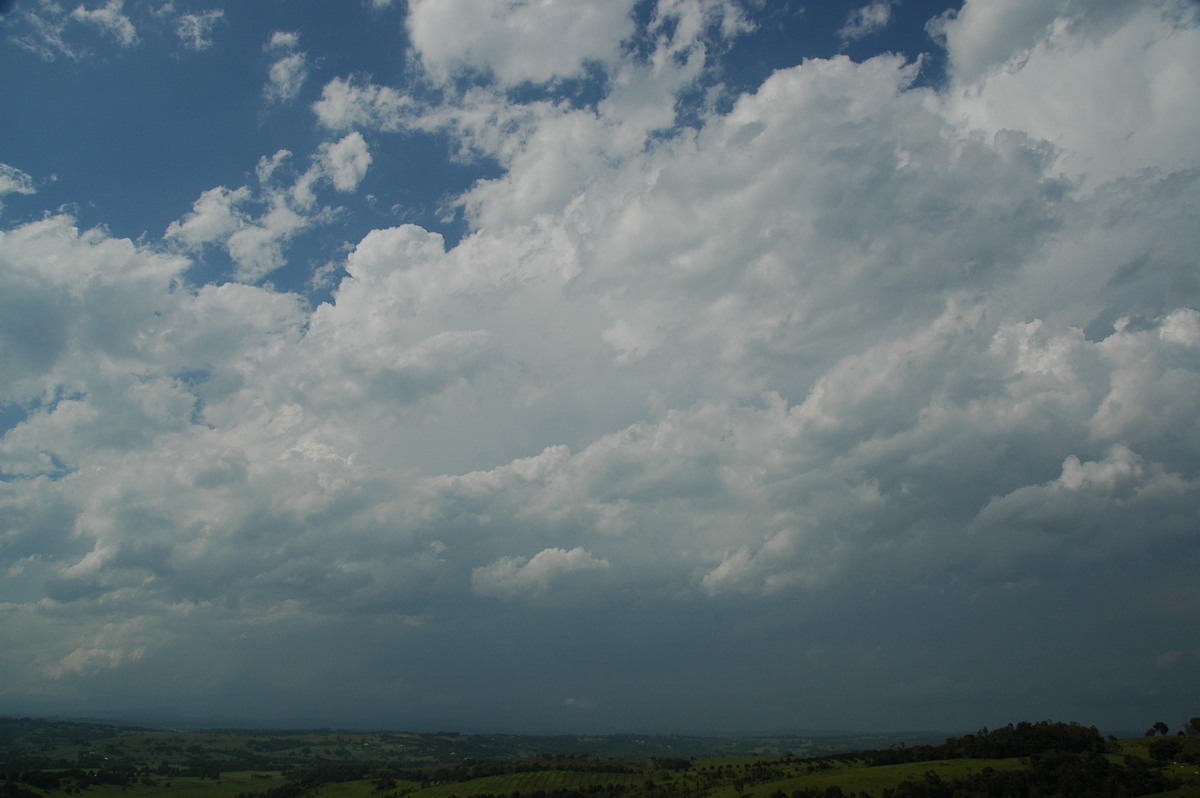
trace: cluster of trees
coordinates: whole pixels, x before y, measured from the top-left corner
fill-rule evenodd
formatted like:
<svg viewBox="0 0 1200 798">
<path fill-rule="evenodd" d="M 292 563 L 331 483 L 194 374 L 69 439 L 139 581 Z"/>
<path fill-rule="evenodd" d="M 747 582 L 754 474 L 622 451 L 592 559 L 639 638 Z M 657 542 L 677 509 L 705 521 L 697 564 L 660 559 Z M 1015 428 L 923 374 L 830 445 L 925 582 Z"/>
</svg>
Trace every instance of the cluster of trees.
<svg viewBox="0 0 1200 798">
<path fill-rule="evenodd" d="M 42 790 L 55 790 L 60 789 L 70 794 L 79 792 L 93 786 L 104 785 L 127 786 L 139 781 L 139 774 L 135 768 L 92 769 L 69 768 L 51 771 L 44 770 L 10 771 L 6 775 L 6 784 L 18 783 Z M 148 784 L 153 783 L 152 779 L 141 777 L 141 781 Z M 8 793 L 0 793 L 1 797 Z"/>
<path fill-rule="evenodd" d="M 1032 798 L 1036 796 L 1055 796 L 1059 798 L 1130 798 L 1167 791 L 1179 785 L 1142 760 L 1130 758 L 1122 765 L 1116 765 L 1101 753 L 1048 751 L 1030 756 L 1030 768 L 1017 770 L 986 768 L 980 772 L 961 778 L 945 779 L 933 770 L 927 770 L 923 777 L 909 779 L 883 791 L 883 798 Z M 824 788 L 810 787 L 793 791 L 790 796 L 779 790 L 769 798 L 854 798 L 834 784 Z M 859 798 L 873 798 L 868 793 L 861 793 Z"/>
<path fill-rule="evenodd" d="M 290 782 L 283 785 L 262 791 L 237 792 L 236 798 L 306 798 L 316 793 L 321 787 L 316 784 L 305 784 L 294 782 Z"/>
<path fill-rule="evenodd" d="M 737 781 L 750 785 L 783 779 L 795 774 L 796 767 L 804 767 L 807 772 L 830 769 L 833 761 L 860 757 L 860 753 L 844 753 L 798 759 L 789 755 L 785 758 L 772 760 L 759 760 L 747 763 L 704 766 L 692 771 L 710 783 Z"/>
<path fill-rule="evenodd" d="M 1101 753 L 1049 751 L 1030 756 L 1030 768 L 1018 770 L 997 770 L 989 768 L 964 778 L 945 780 L 933 771 L 927 771 L 923 779 L 911 779 L 883 792 L 884 798 L 1011 798 L 1018 796 L 1059 796 L 1063 798 L 1131 798 L 1174 789 L 1179 784 L 1139 758 L 1126 758 L 1124 765 L 1115 764 Z"/>
<path fill-rule="evenodd" d="M 95 738 L 148 731 L 139 727 L 115 727 L 95 723 L 38 719 L 26 717 L 18 718 L 0 718 L 0 749 L 10 752 L 15 748 L 29 749 L 41 751 L 61 746 L 82 744 Z"/>
<path fill-rule="evenodd" d="M 37 770 L 28 770 L 26 771 L 11 771 L 5 774 L 6 780 L 25 784 L 35 788 L 48 790 L 58 788 L 61 780 L 59 774 Z"/>
<path fill-rule="evenodd" d="M 174 767 L 164 766 L 157 769 L 146 767 L 141 768 L 117 762 L 100 768 L 68 767 L 40 768 L 0 771 L 0 778 L 5 779 L 5 783 L 19 783 L 43 790 L 60 789 L 71 794 L 99 785 L 129 786 L 138 783 L 149 786 L 156 786 L 162 777 L 186 777 L 219 779 L 220 773 L 211 765 L 200 765 L 193 767 Z M 5 798 L 6 793 L 0 793 L 0 798 Z"/>
<path fill-rule="evenodd" d="M 328 783 L 341 783 L 361 780 L 378 776 L 375 765 L 371 763 L 355 763 L 327 762 L 312 767 L 287 769 L 283 771 L 283 776 L 290 782 L 310 785 Z"/>
<path fill-rule="evenodd" d="M 1200 735 L 1200 717 L 1191 717 L 1176 734 L 1181 736 L 1190 735 Z M 1159 721 L 1145 731 L 1145 737 L 1152 737 L 1156 735 L 1167 736 L 1170 730 L 1166 723 Z"/>
<path fill-rule="evenodd" d="M 948 739 L 944 744 L 893 748 L 834 755 L 829 760 L 864 763 L 872 766 L 967 758 L 1000 759 L 1023 757 L 1029 764 L 1028 769 L 985 769 L 969 776 L 947 780 L 931 769 L 922 778 L 910 779 L 884 791 L 884 798 L 1011 798 L 1046 795 L 1074 798 L 1121 798 L 1163 792 L 1178 785 L 1144 759 L 1127 755 L 1120 765 L 1106 757 L 1107 744 L 1095 727 L 1045 721 L 1034 723 L 1024 722 L 989 731 L 985 728 L 976 733 Z M 799 789 L 788 795 L 779 790 L 769 798 L 850 798 L 838 786 Z M 1176 739 L 1156 740 L 1151 747 L 1152 757 L 1165 762 L 1183 746 Z M 1171 751 L 1157 752 L 1154 746 L 1171 746 Z"/>
<path fill-rule="evenodd" d="M 1148 751 L 1153 759 L 1160 763 L 1177 762 L 1200 764 L 1200 747 L 1185 745 L 1178 737 L 1154 740 L 1149 746 Z"/>
<path fill-rule="evenodd" d="M 1146 730 L 1145 737 L 1153 737 L 1157 735 L 1162 739 L 1157 739 L 1150 743 L 1148 750 L 1152 758 L 1159 762 L 1181 761 L 1193 763 L 1200 762 L 1200 755 L 1193 750 L 1192 754 L 1187 752 L 1184 745 L 1178 738 L 1183 737 L 1200 735 L 1200 717 L 1192 717 L 1183 725 L 1174 738 L 1168 738 L 1170 728 L 1162 721 L 1156 722 L 1153 726 Z"/>
<path fill-rule="evenodd" d="M 555 755 L 541 755 L 499 760 L 466 760 L 456 765 L 404 772 L 408 779 L 425 783 L 450 783 L 491 776 L 552 771 L 627 774 L 645 772 L 645 763 L 631 763 L 618 760 L 595 758 L 586 754 L 570 755 L 559 754 Z M 651 758 L 652 767 L 667 769 L 682 769 L 677 763 L 683 763 L 683 767 L 690 767 L 692 761 L 684 759 L 663 759 Z M 413 773 L 419 774 L 413 779 Z"/>
<path fill-rule="evenodd" d="M 884 750 L 857 752 L 839 757 L 844 758 L 864 759 L 873 765 L 890 765 L 944 759 L 978 758 L 997 759 L 1029 756 L 1048 751 L 1075 753 L 1103 753 L 1108 745 L 1095 727 L 1084 727 L 1076 723 L 1041 721 L 1034 723 L 1024 722 L 989 731 L 986 727 L 976 733 L 947 739 L 943 745 L 900 746 Z"/>
<path fill-rule="evenodd" d="M 537 790 L 523 793 L 519 791 L 497 794 L 490 793 L 472 794 L 471 798 L 621 798 L 630 790 L 627 785 L 612 783 L 613 784 L 595 785 L 585 790 L 565 788 L 561 788 L 550 790 Z M 459 798 L 452 794 L 449 798 Z"/>
<path fill-rule="evenodd" d="M 323 761 L 316 765 L 285 768 L 282 773 L 290 781 L 306 784 L 323 783 L 338 783 L 368 779 L 417 782 L 422 788 L 440 784 L 452 784 L 491 776 L 552 771 L 623 774 L 646 772 L 644 763 L 624 763 L 616 760 L 598 759 L 582 755 L 545 755 L 506 760 L 465 761 L 457 764 L 411 769 L 396 769 L 377 761 L 337 762 Z"/>
<path fill-rule="evenodd" d="M 20 785 L 13 781 L 0 782 L 0 798 L 44 798 L 41 794 L 33 791 Z"/>
</svg>

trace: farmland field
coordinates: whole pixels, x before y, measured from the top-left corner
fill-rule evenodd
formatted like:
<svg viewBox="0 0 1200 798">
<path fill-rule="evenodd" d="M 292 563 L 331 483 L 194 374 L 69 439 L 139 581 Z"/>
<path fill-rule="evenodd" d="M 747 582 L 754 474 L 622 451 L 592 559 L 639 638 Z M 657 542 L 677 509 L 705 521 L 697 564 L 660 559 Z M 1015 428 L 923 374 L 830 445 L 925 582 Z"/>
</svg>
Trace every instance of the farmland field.
<svg viewBox="0 0 1200 798">
<path fill-rule="evenodd" d="M 699 740 L 693 753 L 687 738 L 548 738 L 376 732 L 282 731 L 183 732 L 25 719 L 0 719 L 0 798 L 55 798 L 60 795 L 121 796 L 128 798 L 532 798 L 809 798 L 973 795 L 1090 794 L 1180 796 L 1200 794 L 1200 735 L 1115 740 L 1075 724 L 1027 723 L 931 743 L 840 751 L 831 740 L 797 739 L 796 751 L 825 750 L 816 756 L 777 751 L 784 738 L 733 740 Z M 585 743 L 594 750 L 639 751 L 640 757 L 598 756 L 577 750 Z"/>
</svg>

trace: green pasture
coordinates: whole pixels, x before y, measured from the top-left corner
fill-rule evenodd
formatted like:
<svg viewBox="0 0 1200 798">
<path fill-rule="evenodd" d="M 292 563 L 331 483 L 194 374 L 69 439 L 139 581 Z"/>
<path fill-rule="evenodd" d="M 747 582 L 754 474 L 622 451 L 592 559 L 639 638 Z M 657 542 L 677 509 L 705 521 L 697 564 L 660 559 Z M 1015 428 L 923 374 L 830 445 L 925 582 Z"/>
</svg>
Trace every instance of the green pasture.
<svg viewBox="0 0 1200 798">
<path fill-rule="evenodd" d="M 82 741 L 59 737 L 53 753 L 87 771 L 124 764 L 154 771 L 165 765 L 173 767 L 201 761 L 211 764 L 221 777 L 147 775 L 126 786 L 93 784 L 80 793 L 69 778 L 57 790 L 35 790 L 48 798 L 72 794 L 134 798 L 235 798 L 238 794 L 264 792 L 286 784 L 280 768 L 294 768 L 296 773 L 343 764 L 372 763 L 368 770 L 385 774 L 399 760 L 412 767 L 412 753 L 424 759 L 442 751 L 440 764 L 420 768 L 428 781 L 397 781 L 382 787 L 378 778 L 321 784 L 307 794 L 316 798 L 470 798 L 491 795 L 500 798 L 569 791 L 602 798 L 775 798 L 803 790 L 839 787 L 847 794 L 877 796 L 907 780 L 922 781 L 930 771 L 947 783 L 989 770 L 1008 771 L 1028 767 L 1023 759 L 949 759 L 873 767 L 853 758 L 801 759 L 790 756 L 716 756 L 692 759 L 689 768 L 653 771 L 654 761 L 646 760 L 644 772 L 611 773 L 587 768 L 587 760 L 566 756 L 546 756 L 546 769 L 485 776 L 461 781 L 437 781 L 465 771 L 462 741 L 446 735 L 412 739 L 418 751 L 406 751 L 409 742 L 403 735 L 318 733 L 270 734 L 146 732 L 132 731 Z M 1180 789 L 1159 795 L 1164 798 L 1200 795 L 1200 736 L 1137 738 L 1109 742 L 1108 759 L 1119 767 L 1128 756 L 1139 758 L 1182 782 Z M 256 771 L 244 770 L 255 756 L 266 766 Z M 538 759 L 513 764 L 542 766 Z M 1178 756 L 1164 758 L 1168 749 Z M 671 765 L 687 765 L 680 758 Z"/>
<path fill-rule="evenodd" d="M 696 769 L 728 767 L 733 768 L 749 767 L 758 764 L 784 761 L 781 757 L 756 755 L 738 755 L 736 756 L 729 756 L 707 757 L 696 761 L 694 766 Z"/>
<path fill-rule="evenodd" d="M 1182 754 L 1190 758 L 1200 755 L 1200 736 L 1194 735 L 1179 736 L 1179 735 L 1163 737 L 1145 737 L 1124 739 L 1119 742 L 1121 752 L 1143 757 L 1149 759 L 1154 759 L 1151 753 L 1155 744 L 1160 744 L 1164 741 L 1177 743 Z"/>
<path fill-rule="evenodd" d="M 907 779 L 922 780 L 927 772 L 932 771 L 945 781 L 963 778 L 988 768 L 995 770 L 1012 770 L 1024 767 L 1020 759 L 957 759 L 951 760 L 922 762 L 872 767 L 859 764 L 840 764 L 826 770 L 820 770 L 779 780 L 744 786 L 740 792 L 733 784 L 719 786 L 708 793 L 708 798 L 767 798 L 780 791 L 787 795 L 798 789 L 815 787 L 821 789 L 836 785 L 849 795 L 864 792 L 879 796 L 885 788 L 893 788 Z"/>
<path fill-rule="evenodd" d="M 516 792 L 526 795 L 539 791 L 570 790 L 582 792 L 608 785 L 620 784 L 629 788 L 629 795 L 650 795 L 644 788 L 648 780 L 655 782 L 654 793 L 664 796 L 702 792 L 709 798 L 768 798 L 781 790 L 786 796 L 798 789 L 810 787 L 825 788 L 836 784 L 848 793 L 866 792 L 877 795 L 907 779 L 923 779 L 926 772 L 933 771 L 946 782 L 991 768 L 995 770 L 1020 769 L 1023 765 L 1019 759 L 992 760 L 980 759 L 950 760 L 875 767 L 856 764 L 838 764 L 829 769 L 806 772 L 807 766 L 802 763 L 783 763 L 771 758 L 740 758 L 714 760 L 699 760 L 692 771 L 672 773 L 619 774 L 559 771 L 547 771 L 501 775 L 454 783 L 436 785 L 414 791 L 409 798 L 466 798 L 486 794 L 506 796 Z M 766 762 L 792 774 L 781 779 L 750 784 L 743 781 L 741 789 L 735 786 L 744 767 L 747 774 L 755 762 Z M 739 775 L 723 777 L 719 783 L 705 788 L 706 768 L 719 763 L 725 768 L 736 764 Z"/>
<path fill-rule="evenodd" d="M 420 785 L 413 785 L 399 781 L 395 787 L 385 790 L 378 790 L 375 779 L 349 782 L 326 784 L 313 794 L 315 798 L 388 798 L 392 796 L 404 795 L 407 797 L 407 790 Z"/>
<path fill-rule="evenodd" d="M 187 777 L 154 778 L 154 784 L 138 783 L 127 786 L 111 785 L 92 785 L 77 794 L 97 798 L 108 796 L 124 796 L 128 798 L 152 798 L 169 796 L 173 798 L 233 798 L 242 792 L 259 792 L 284 785 L 285 781 L 280 773 L 224 773 L 219 780 Z M 40 793 L 54 798 L 69 794 L 62 788 L 55 790 L 34 790 Z"/>
<path fill-rule="evenodd" d="M 458 782 L 434 785 L 415 791 L 409 798 L 468 798 L 482 794 L 509 795 L 514 792 L 527 794 L 539 791 L 570 790 L 586 791 L 593 787 L 615 784 L 621 784 L 630 787 L 641 787 L 651 774 L 619 774 L 578 771 L 538 771 L 536 772 L 505 774 Z"/>
</svg>

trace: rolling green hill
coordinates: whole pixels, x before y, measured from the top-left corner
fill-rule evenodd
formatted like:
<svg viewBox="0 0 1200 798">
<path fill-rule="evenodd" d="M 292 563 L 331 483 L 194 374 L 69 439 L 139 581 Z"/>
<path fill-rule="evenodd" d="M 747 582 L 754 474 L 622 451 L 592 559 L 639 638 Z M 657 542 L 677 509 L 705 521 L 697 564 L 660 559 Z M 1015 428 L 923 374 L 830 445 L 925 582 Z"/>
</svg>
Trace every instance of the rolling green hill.
<svg viewBox="0 0 1200 798">
<path fill-rule="evenodd" d="M 0 720 L 0 798 L 71 795 L 260 798 L 356 797 L 393 798 L 831 798 L 844 795 L 877 798 L 949 798 L 953 796 L 1200 796 L 1200 735 L 1104 740 L 1096 729 L 1068 723 L 1022 723 L 933 742 L 870 744 L 887 738 L 715 738 L 614 736 L 610 737 L 537 737 L 435 733 L 304 731 L 175 731 L 22 718 Z"/>
</svg>

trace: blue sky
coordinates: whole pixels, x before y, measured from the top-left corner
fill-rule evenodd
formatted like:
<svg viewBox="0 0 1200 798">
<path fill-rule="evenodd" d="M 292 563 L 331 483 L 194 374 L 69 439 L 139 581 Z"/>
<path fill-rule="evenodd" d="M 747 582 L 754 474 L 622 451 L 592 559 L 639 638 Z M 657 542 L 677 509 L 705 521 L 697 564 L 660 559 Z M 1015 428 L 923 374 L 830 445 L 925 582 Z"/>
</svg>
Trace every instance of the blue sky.
<svg viewBox="0 0 1200 798">
<path fill-rule="evenodd" d="M 809 3 L 741 0 L 263 0 L 241 4 L 181 0 L 15 0 L 0 11 L 0 626 L 0 712 L 212 714 L 251 722 L 502 731 L 697 731 L 962 729 L 1054 717 L 1125 731 L 1191 717 L 1200 683 L 1200 413 L 1200 224 L 1200 11 L 1186 0 Z"/>
</svg>

